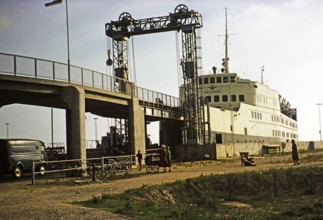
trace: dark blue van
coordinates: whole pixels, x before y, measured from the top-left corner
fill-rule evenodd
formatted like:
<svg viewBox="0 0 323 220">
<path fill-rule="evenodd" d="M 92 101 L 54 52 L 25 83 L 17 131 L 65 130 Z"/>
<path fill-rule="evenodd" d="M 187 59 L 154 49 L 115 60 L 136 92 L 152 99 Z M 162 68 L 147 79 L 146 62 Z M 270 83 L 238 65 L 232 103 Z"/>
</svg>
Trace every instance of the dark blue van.
<svg viewBox="0 0 323 220">
<path fill-rule="evenodd" d="M 43 142 L 38 140 L 24 139 L 0 139 L 0 174 L 3 175 L 12 174 L 12 176 L 16 178 L 20 178 L 25 174 L 23 173 L 32 172 L 32 166 L 33 162 L 41 162 L 45 161 L 45 146 Z M 41 164 L 36 167 L 36 171 L 41 172 L 43 175 L 45 171 L 45 166 Z"/>
</svg>

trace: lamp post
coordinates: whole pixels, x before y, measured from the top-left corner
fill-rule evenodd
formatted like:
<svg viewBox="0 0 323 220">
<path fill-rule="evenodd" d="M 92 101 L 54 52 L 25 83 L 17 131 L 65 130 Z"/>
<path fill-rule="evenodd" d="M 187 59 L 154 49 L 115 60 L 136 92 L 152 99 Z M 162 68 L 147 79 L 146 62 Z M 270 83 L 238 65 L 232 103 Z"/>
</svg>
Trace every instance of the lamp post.
<svg viewBox="0 0 323 220">
<path fill-rule="evenodd" d="M 51 108 L 51 139 L 52 145 L 51 143 L 53 149 L 54 147 L 54 115 L 53 108 Z"/>
<path fill-rule="evenodd" d="M 70 54 L 69 37 L 69 28 L 68 11 L 68 0 L 65 0 L 66 6 L 66 19 L 67 35 L 67 45 L 68 61 L 68 81 L 69 83 L 71 79 L 70 76 Z M 53 6 L 59 4 L 61 4 L 63 0 L 55 0 L 51 2 L 45 4 L 45 7 L 48 7 Z"/>
<path fill-rule="evenodd" d="M 6 127 L 6 134 L 8 140 L 9 138 L 9 123 L 5 123 Z"/>
<path fill-rule="evenodd" d="M 320 141 L 322 141 L 322 137 L 321 122 L 321 112 L 320 107 L 322 104 L 323 103 L 319 103 L 315 104 L 318 105 L 319 115 L 319 129 Z"/>
<path fill-rule="evenodd" d="M 97 119 L 99 118 L 94 118 L 95 124 L 95 140 L 97 141 L 98 140 L 97 135 Z"/>
</svg>

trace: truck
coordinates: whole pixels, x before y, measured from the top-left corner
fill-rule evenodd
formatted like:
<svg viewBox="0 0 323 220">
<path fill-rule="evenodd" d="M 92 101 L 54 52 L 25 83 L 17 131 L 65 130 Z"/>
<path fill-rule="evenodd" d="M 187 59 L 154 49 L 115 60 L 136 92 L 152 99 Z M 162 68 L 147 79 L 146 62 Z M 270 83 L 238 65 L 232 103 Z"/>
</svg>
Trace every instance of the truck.
<svg viewBox="0 0 323 220">
<path fill-rule="evenodd" d="M 33 168 L 33 162 L 43 162 L 46 160 L 45 145 L 42 141 L 38 140 L 28 139 L 0 139 L 0 175 L 6 175 L 11 174 L 15 178 L 19 178 L 23 177 L 24 173 L 32 172 Z M 45 165 L 40 163 L 34 169 L 41 174 L 45 174 Z"/>
</svg>

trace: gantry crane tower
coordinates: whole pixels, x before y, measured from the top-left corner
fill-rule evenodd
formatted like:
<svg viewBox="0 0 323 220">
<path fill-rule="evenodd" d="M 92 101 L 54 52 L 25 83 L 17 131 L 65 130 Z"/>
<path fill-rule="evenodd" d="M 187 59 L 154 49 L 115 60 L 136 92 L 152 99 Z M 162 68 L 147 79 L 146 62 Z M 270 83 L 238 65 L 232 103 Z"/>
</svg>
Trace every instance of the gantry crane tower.
<svg viewBox="0 0 323 220">
<path fill-rule="evenodd" d="M 203 124 L 204 120 L 203 107 L 199 96 L 198 85 L 198 55 L 197 30 L 202 27 L 202 18 L 201 14 L 192 10 L 188 10 L 187 6 L 180 4 L 175 9 L 174 13 L 170 13 L 168 16 L 154 17 L 143 19 L 133 19 L 129 13 L 125 12 L 120 15 L 118 21 L 113 21 L 106 23 L 105 27 L 106 35 L 112 38 L 113 42 L 113 59 L 109 58 L 106 65 L 113 65 L 114 73 L 116 77 L 123 79 L 123 81 L 116 81 L 115 86 L 116 91 L 126 92 L 126 83 L 129 79 L 128 72 L 129 67 L 128 56 L 128 40 L 131 36 L 171 31 L 176 31 L 181 32 L 182 46 L 182 53 L 181 64 L 183 72 L 183 84 L 181 87 L 184 99 L 182 105 L 184 121 L 184 144 L 191 143 L 205 143 L 204 132 L 204 128 Z M 121 119 L 119 120 L 118 132 L 127 136 L 125 129 L 126 128 L 127 120 L 122 123 Z"/>
</svg>

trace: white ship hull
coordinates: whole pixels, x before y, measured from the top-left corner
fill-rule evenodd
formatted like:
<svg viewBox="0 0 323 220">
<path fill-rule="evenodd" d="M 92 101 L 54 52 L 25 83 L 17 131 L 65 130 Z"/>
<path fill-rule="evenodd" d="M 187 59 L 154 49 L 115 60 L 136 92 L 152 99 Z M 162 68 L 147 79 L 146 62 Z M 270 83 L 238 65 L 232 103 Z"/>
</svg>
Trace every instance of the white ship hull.
<svg viewBox="0 0 323 220">
<path fill-rule="evenodd" d="M 219 108 L 209 107 L 210 117 L 211 143 L 251 143 L 278 144 L 282 142 L 287 142 L 293 139 L 297 140 L 298 134 L 296 121 L 286 116 L 279 111 L 258 106 L 254 106 L 242 103 L 241 103 L 238 111 L 222 110 Z M 276 116 L 276 120 L 272 120 L 272 116 Z M 261 113 L 261 117 L 257 115 L 257 113 Z M 206 107 L 205 110 L 207 112 Z"/>
<path fill-rule="evenodd" d="M 211 137 L 211 143 L 252 143 L 250 142 L 269 144 L 275 144 L 283 142 L 287 142 L 293 139 L 297 140 L 298 137 L 296 109 L 290 107 L 289 103 L 279 95 L 277 91 L 270 89 L 267 85 L 246 79 L 241 79 L 234 73 L 222 73 L 218 74 L 204 75 L 199 77 L 199 83 L 201 95 L 209 106 L 209 110 L 205 109 L 205 115 L 209 115 L 209 122 L 210 126 L 206 126 L 206 130 L 210 129 Z"/>
</svg>

